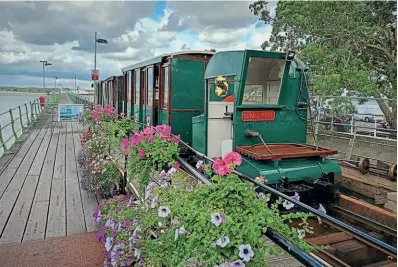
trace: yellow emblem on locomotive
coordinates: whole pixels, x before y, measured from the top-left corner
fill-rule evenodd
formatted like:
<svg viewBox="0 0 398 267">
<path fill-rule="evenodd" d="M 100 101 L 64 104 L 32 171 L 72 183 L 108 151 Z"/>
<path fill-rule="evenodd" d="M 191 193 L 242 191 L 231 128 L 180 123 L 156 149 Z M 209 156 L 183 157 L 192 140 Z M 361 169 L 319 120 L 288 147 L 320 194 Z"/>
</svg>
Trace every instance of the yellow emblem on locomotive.
<svg viewBox="0 0 398 267">
<path fill-rule="evenodd" d="M 228 83 L 225 78 L 224 76 L 218 75 L 215 79 L 215 94 L 219 97 L 223 97 L 227 96 L 228 92 Z"/>
</svg>

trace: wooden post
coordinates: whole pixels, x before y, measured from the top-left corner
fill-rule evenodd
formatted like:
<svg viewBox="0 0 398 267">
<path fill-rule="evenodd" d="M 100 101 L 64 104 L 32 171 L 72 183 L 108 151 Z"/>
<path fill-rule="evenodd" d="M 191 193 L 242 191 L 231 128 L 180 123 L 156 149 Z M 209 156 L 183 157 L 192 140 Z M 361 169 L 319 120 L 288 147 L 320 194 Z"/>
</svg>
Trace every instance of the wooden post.
<svg viewBox="0 0 398 267">
<path fill-rule="evenodd" d="M 19 118 L 21 126 L 21 135 L 24 131 L 24 127 L 22 117 L 21 106 L 18 106 L 19 114 Z"/>
<path fill-rule="evenodd" d="M 3 148 L 3 154 L 7 153 L 8 150 L 5 143 L 4 142 L 3 136 L 2 133 L 2 127 L 0 123 L 0 143 Z"/>
<path fill-rule="evenodd" d="M 11 121 L 11 125 L 13 134 L 15 138 L 15 141 L 17 141 L 18 137 L 16 133 L 14 124 L 14 120 L 12 112 L 12 111 L 11 107 L 9 110 Z"/>
<path fill-rule="evenodd" d="M 30 111 L 31 121 L 33 122 L 34 121 L 33 112 L 33 108 L 31 100 L 29 103 L 30 105 Z"/>
<path fill-rule="evenodd" d="M 24 106 L 25 104 L 25 109 L 27 121 L 27 126 L 31 125 L 30 124 L 29 116 L 28 111 L 27 105 L 25 102 Z"/>
</svg>

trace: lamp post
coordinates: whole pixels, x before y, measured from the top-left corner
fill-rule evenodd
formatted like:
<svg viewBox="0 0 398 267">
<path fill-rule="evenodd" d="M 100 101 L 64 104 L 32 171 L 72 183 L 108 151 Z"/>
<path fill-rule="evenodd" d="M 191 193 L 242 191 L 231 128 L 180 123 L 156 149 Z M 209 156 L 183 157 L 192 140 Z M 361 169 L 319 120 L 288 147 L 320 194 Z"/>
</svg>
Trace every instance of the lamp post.
<svg viewBox="0 0 398 267">
<path fill-rule="evenodd" d="M 45 66 L 49 66 L 53 64 L 46 61 L 40 61 L 43 65 L 43 86 L 44 92 L 46 88 L 45 87 Z"/>
<path fill-rule="evenodd" d="M 94 55 L 94 71 L 96 71 L 96 55 L 97 47 L 97 43 L 105 44 L 109 44 L 108 43 L 106 39 L 98 39 L 97 36 L 97 32 L 95 32 L 95 42 L 94 40 L 95 45 L 94 50 L 95 48 Z M 94 80 L 94 88 L 96 88 L 96 80 Z"/>
<path fill-rule="evenodd" d="M 75 89 L 75 94 L 77 94 L 76 80 L 76 73 L 72 73 L 74 74 L 74 79 L 75 85 L 74 83 L 75 87 L 74 85 Z"/>
</svg>

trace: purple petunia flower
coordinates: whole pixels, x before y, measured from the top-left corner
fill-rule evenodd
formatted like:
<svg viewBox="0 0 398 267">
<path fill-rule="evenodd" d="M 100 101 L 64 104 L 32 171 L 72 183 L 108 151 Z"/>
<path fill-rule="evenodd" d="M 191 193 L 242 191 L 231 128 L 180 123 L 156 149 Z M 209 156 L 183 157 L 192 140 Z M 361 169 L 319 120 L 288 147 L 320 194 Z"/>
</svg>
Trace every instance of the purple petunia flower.
<svg viewBox="0 0 398 267">
<path fill-rule="evenodd" d="M 112 237 L 108 237 L 106 238 L 105 247 L 105 248 L 108 253 L 111 249 L 113 245 L 113 239 Z"/>
<path fill-rule="evenodd" d="M 271 198 L 267 195 L 266 195 L 262 192 L 261 191 L 258 195 L 259 200 L 260 199 L 264 199 L 263 200 L 268 203 L 270 199 Z"/>
<path fill-rule="evenodd" d="M 158 215 L 159 217 L 163 217 L 163 218 L 168 216 L 170 212 L 171 212 L 169 208 L 165 206 L 160 206 L 158 209 Z"/>
<path fill-rule="evenodd" d="M 162 170 L 159 175 L 159 180 L 163 180 L 166 176 L 166 174 L 165 170 Z"/>
<path fill-rule="evenodd" d="M 198 161 L 196 164 L 196 168 L 199 169 L 201 169 L 203 166 L 203 161 Z"/>
<path fill-rule="evenodd" d="M 98 231 L 97 236 L 97 238 L 99 242 L 103 243 L 104 242 L 105 234 L 105 233 L 103 228 L 102 228 Z"/>
<path fill-rule="evenodd" d="M 135 249 L 135 251 L 134 255 L 136 258 L 140 258 L 141 252 L 139 249 Z"/>
<path fill-rule="evenodd" d="M 127 228 L 131 227 L 131 223 L 130 219 L 125 219 L 123 225 L 123 227 Z"/>
<path fill-rule="evenodd" d="M 250 245 L 248 244 L 244 244 L 239 247 L 239 257 L 243 259 L 243 261 L 244 261 L 248 262 L 254 255 L 254 253 Z"/>
<path fill-rule="evenodd" d="M 173 167 L 167 172 L 167 176 L 170 176 L 177 172 L 177 169 Z"/>
<path fill-rule="evenodd" d="M 167 189 L 170 185 L 168 182 L 164 182 L 161 186 L 163 188 Z"/>
<path fill-rule="evenodd" d="M 174 240 L 176 241 L 178 239 L 179 235 L 183 235 L 188 233 L 188 230 L 187 232 L 184 226 L 181 227 L 176 229 L 175 234 L 175 238 Z"/>
<path fill-rule="evenodd" d="M 152 192 L 153 191 L 147 190 L 145 193 L 145 200 L 147 200 L 153 197 Z"/>
<path fill-rule="evenodd" d="M 149 207 L 154 208 L 157 206 L 158 202 L 158 198 L 156 195 L 152 200 L 151 206 Z"/>
<path fill-rule="evenodd" d="M 138 201 L 136 201 L 132 199 L 130 199 L 128 204 L 129 204 L 130 207 L 134 207 L 140 204 L 140 201 L 136 200 Z"/>
<path fill-rule="evenodd" d="M 230 262 L 229 265 L 231 267 L 245 267 L 245 263 L 241 260 L 237 260 L 233 262 Z"/>
<path fill-rule="evenodd" d="M 214 224 L 218 227 L 221 223 L 225 223 L 226 221 L 226 219 L 224 215 L 219 213 L 212 213 L 211 216 L 211 222 Z"/>
<path fill-rule="evenodd" d="M 228 236 L 224 236 L 222 237 L 214 242 L 216 242 L 216 246 L 217 245 L 224 248 L 225 247 L 226 247 L 229 242 L 229 240 Z"/>
</svg>

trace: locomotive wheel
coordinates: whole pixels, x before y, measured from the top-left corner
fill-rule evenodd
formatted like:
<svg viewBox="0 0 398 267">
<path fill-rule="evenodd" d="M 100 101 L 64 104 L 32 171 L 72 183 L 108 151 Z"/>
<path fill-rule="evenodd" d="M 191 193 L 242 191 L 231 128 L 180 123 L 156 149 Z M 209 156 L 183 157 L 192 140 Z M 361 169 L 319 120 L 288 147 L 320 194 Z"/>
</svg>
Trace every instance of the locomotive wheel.
<svg viewBox="0 0 398 267">
<path fill-rule="evenodd" d="M 393 163 L 395 164 L 391 164 L 389 168 L 388 174 L 388 178 L 389 177 L 391 181 L 396 181 L 397 177 L 397 164 Z"/>
<path fill-rule="evenodd" d="M 369 172 L 370 162 L 368 158 L 360 158 L 358 164 L 359 171 L 363 174 L 367 174 Z"/>
</svg>

